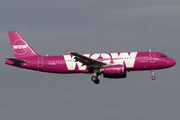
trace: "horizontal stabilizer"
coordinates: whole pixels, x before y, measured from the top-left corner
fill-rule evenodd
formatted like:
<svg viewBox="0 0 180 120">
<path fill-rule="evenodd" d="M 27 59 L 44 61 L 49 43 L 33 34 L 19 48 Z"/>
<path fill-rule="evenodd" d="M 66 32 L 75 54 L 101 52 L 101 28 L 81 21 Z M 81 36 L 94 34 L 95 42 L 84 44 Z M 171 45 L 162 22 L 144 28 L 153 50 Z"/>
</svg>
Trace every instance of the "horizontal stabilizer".
<svg viewBox="0 0 180 120">
<path fill-rule="evenodd" d="M 15 63 L 28 63 L 26 61 L 20 60 L 13 58 L 5 58 Z"/>
</svg>

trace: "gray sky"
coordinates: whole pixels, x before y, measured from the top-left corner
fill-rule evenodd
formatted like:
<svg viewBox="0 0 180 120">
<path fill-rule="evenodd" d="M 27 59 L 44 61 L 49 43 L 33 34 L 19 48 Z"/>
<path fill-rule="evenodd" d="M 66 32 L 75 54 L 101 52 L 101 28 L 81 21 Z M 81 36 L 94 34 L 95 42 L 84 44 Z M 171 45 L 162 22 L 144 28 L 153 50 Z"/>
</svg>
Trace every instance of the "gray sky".
<svg viewBox="0 0 180 120">
<path fill-rule="evenodd" d="M 180 118 L 180 94 L 179 66 L 180 56 L 179 58 L 180 44 L 180 0 L 138 0 L 134 1 L 128 0 L 71 0 L 33 0 L 29 1 L 19 0 L 0 0 L 0 64 L 1 79 L 0 80 L 0 115 L 2 120 L 23 120 L 21 119 L 30 120 L 72 120 L 104 120 L 108 119 L 115 120 L 167 120 Z M 104 78 L 100 76 L 101 81 L 99 85 L 95 85 L 89 78 L 93 75 L 79 74 L 71 74 L 69 75 L 44 73 L 17 68 L 5 65 L 5 57 L 13 57 L 13 54 L 7 33 L 10 30 L 17 30 L 38 54 L 45 55 L 58 55 L 67 54 L 65 49 L 82 53 L 137 51 L 146 51 L 151 50 L 164 53 L 177 61 L 176 66 L 167 69 L 155 71 L 156 80 L 152 82 L 150 71 L 129 72 L 127 78 L 114 80 Z"/>
</svg>

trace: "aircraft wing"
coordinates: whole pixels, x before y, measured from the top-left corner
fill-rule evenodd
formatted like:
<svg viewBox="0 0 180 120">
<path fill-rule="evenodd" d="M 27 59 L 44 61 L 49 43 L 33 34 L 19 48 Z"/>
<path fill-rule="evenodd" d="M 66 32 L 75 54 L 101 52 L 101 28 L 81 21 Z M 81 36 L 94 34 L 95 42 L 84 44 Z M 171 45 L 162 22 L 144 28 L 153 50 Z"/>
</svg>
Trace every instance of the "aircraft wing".
<svg viewBox="0 0 180 120">
<path fill-rule="evenodd" d="M 86 65 L 89 69 L 90 67 L 99 68 L 100 66 L 107 65 L 106 63 L 93 59 L 80 54 L 75 52 L 72 52 L 68 51 L 68 53 L 76 57 L 74 58 L 75 60 L 80 62 L 84 65 Z"/>
</svg>

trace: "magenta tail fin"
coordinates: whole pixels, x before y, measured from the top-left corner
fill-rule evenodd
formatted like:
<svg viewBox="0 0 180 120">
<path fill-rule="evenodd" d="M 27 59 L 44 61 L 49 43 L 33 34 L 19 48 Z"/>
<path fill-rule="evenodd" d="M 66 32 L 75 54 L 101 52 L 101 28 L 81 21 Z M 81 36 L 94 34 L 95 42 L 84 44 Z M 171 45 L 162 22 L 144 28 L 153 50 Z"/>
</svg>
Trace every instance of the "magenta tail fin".
<svg viewBox="0 0 180 120">
<path fill-rule="evenodd" d="M 18 32 L 14 31 L 8 31 L 8 33 L 11 44 L 14 55 L 16 59 L 20 58 L 31 57 L 35 56 L 39 56 L 30 46 L 19 34 Z"/>
</svg>

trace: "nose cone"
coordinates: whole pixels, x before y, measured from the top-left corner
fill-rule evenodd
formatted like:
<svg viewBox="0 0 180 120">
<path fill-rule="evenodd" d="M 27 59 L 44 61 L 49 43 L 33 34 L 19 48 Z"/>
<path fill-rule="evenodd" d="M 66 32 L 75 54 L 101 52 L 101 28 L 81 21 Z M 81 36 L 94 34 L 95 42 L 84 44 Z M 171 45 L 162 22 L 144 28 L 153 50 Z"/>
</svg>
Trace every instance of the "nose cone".
<svg viewBox="0 0 180 120">
<path fill-rule="evenodd" d="M 174 60 L 172 60 L 172 65 L 173 67 L 176 63 L 176 61 Z"/>
<path fill-rule="evenodd" d="M 168 62 L 169 66 L 171 67 L 175 65 L 176 63 L 176 61 L 172 59 L 171 58 Z"/>
</svg>

